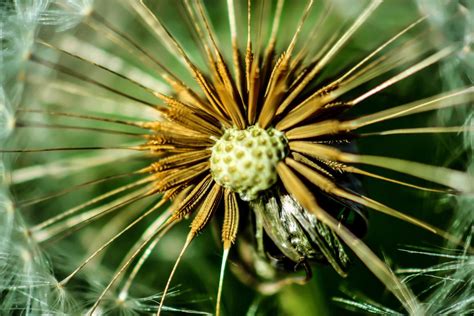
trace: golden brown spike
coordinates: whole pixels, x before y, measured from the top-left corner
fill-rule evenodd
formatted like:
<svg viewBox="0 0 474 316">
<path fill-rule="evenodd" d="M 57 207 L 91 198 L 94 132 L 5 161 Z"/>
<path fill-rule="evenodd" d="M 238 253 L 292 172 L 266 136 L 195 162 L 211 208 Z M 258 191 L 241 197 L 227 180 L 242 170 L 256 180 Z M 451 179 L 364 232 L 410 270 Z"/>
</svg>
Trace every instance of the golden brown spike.
<svg viewBox="0 0 474 316">
<path fill-rule="evenodd" d="M 204 134 L 194 131 L 189 129 L 179 122 L 158 121 L 156 122 L 151 122 L 143 125 L 153 132 L 148 135 L 148 139 L 152 139 L 154 135 L 157 135 L 161 133 L 166 134 L 178 134 L 188 136 L 195 136 L 202 137 Z M 168 112 L 165 113 L 168 114 Z"/>
<path fill-rule="evenodd" d="M 391 269 L 382 261 L 357 237 L 325 211 L 319 207 L 314 196 L 297 176 L 291 170 L 284 162 L 280 162 L 277 166 L 277 171 L 285 187 L 297 200 L 304 208 L 311 212 L 321 221 L 331 229 L 346 243 L 377 278 L 395 295 L 405 308 L 411 315 L 423 315 L 423 309 L 410 289 L 398 279 Z"/>
<path fill-rule="evenodd" d="M 444 133 L 463 133 L 474 132 L 474 126 L 438 126 L 436 127 L 409 128 L 388 130 L 377 132 L 366 133 L 358 134 L 360 137 L 375 136 L 397 135 L 404 134 L 426 134 L 437 133 L 435 134 Z"/>
<path fill-rule="evenodd" d="M 153 28 L 162 33 L 160 36 L 172 47 L 171 50 L 176 56 L 180 56 L 179 60 L 183 60 L 189 71 L 191 73 L 195 80 L 201 88 L 207 99 L 207 100 L 218 113 L 222 113 L 220 111 L 225 109 L 223 105 L 216 94 L 214 87 L 208 81 L 204 75 L 192 61 L 186 53 L 184 49 L 172 35 L 168 29 L 162 24 L 159 18 L 150 11 L 142 1 L 140 1 L 142 5 L 135 4 L 134 6 L 140 14 L 143 14 L 147 19 L 153 26 Z"/>
<path fill-rule="evenodd" d="M 427 98 L 415 101 L 410 103 L 385 110 L 371 114 L 349 121 L 343 122 L 343 129 L 352 130 L 387 120 L 428 111 L 435 110 L 471 102 L 474 100 L 474 87 L 468 87 L 457 90 L 440 94 Z"/>
<path fill-rule="evenodd" d="M 281 100 L 285 94 L 287 89 L 287 77 L 289 69 L 289 61 L 290 55 L 285 52 L 281 56 L 274 67 L 270 77 L 266 93 L 265 94 L 265 100 L 262 109 L 258 118 L 259 125 L 263 128 L 267 128 L 273 119 Z"/>
<path fill-rule="evenodd" d="M 212 43 L 215 54 L 212 53 L 200 24 L 198 18 L 194 12 L 189 0 L 185 0 L 185 4 L 186 8 L 192 20 L 193 25 L 206 52 L 208 63 L 210 70 L 214 77 L 214 81 L 212 84 L 207 82 L 203 76 L 201 85 L 207 96 L 217 114 L 221 116 L 221 121 L 224 116 L 230 116 L 233 124 L 242 128 L 244 126 L 239 107 L 235 104 L 235 100 L 233 96 L 234 92 L 234 87 L 226 65 L 219 51 L 212 31 L 203 8 L 200 2 L 195 2 L 198 6 L 200 19 L 203 23 L 207 34 Z M 228 121 L 225 117 L 224 121 Z"/>
<path fill-rule="evenodd" d="M 190 152 L 177 154 L 161 159 L 157 162 L 152 164 L 151 168 L 152 167 L 155 172 L 161 171 L 173 168 L 176 168 L 191 164 L 194 164 L 210 157 L 211 152 L 208 148 L 203 150 L 193 151 Z"/>
<path fill-rule="evenodd" d="M 329 178 L 334 178 L 334 176 L 328 171 L 304 155 L 301 154 L 297 152 L 292 152 L 291 155 L 293 159 L 299 162 L 301 162 L 309 166 L 314 169 L 323 174 Z M 335 170 L 340 171 L 340 169 L 332 168 Z M 320 161 L 324 163 L 327 161 Z"/>
<path fill-rule="evenodd" d="M 207 223 L 216 209 L 220 202 L 223 191 L 222 187 L 215 182 L 206 199 L 201 206 L 198 212 L 194 218 L 191 224 L 191 233 L 196 234 L 200 232 L 204 227 Z"/>
<path fill-rule="evenodd" d="M 445 93 L 392 108 L 371 114 L 365 115 L 359 118 L 347 121 L 328 120 L 292 128 L 290 128 L 286 134 L 289 139 L 302 139 L 351 131 L 369 125 L 396 118 L 428 111 L 438 109 L 454 106 L 472 101 L 474 98 L 474 87 L 470 87 L 451 92 Z M 287 128 L 283 123 L 279 122 L 276 127 L 282 130 Z M 299 118 L 294 114 L 296 111 L 289 114 L 294 115 L 296 122 Z M 289 125 L 294 125 L 292 121 Z"/>
<path fill-rule="evenodd" d="M 474 192 L 474 178 L 467 173 L 443 167 L 434 166 L 416 162 L 394 158 L 377 156 L 349 154 L 330 146 L 300 141 L 291 141 L 289 144 L 290 149 L 308 155 L 321 159 L 328 160 L 333 160 L 348 163 L 355 163 L 375 166 L 403 173 L 452 188 L 462 192 L 470 193 Z"/>
<path fill-rule="evenodd" d="M 228 189 L 226 188 L 224 198 L 225 206 L 224 221 L 222 229 L 222 237 L 223 247 L 226 249 L 230 248 L 231 244 L 233 244 L 237 235 L 238 230 L 239 218 L 239 211 L 237 202 L 236 195 Z"/>
<path fill-rule="evenodd" d="M 416 64 L 406 69 L 400 73 L 384 82 L 371 89 L 362 95 L 351 101 L 347 104 L 355 105 L 361 102 L 367 98 L 377 93 L 401 80 L 402 80 L 427 67 L 450 55 L 456 51 L 455 47 L 449 46 L 436 53 L 430 56 Z"/>
<path fill-rule="evenodd" d="M 426 19 L 426 17 L 422 17 L 403 29 L 398 33 L 386 41 L 381 45 L 374 50 L 368 55 L 353 67 L 347 71 L 344 72 L 342 76 L 320 89 L 315 92 L 309 97 L 298 106 L 300 106 L 308 102 L 314 98 L 319 96 L 325 91 L 330 91 L 340 85 L 347 81 L 351 81 L 353 78 L 358 76 L 357 74 L 351 77 L 351 75 L 364 66 L 364 67 L 359 73 L 359 74 L 366 71 L 370 69 L 374 65 L 364 65 L 380 52 L 399 38 L 415 27 Z"/>
<path fill-rule="evenodd" d="M 211 217 L 215 210 L 219 204 L 223 190 L 218 184 L 214 183 L 214 185 L 208 195 L 207 199 L 203 203 L 191 224 L 191 228 L 184 245 L 179 255 L 171 272 L 164 290 L 162 294 L 162 298 L 156 315 L 160 315 L 163 305 L 165 299 L 172 279 L 180 261 L 186 250 L 194 238 L 205 226 Z"/>
<path fill-rule="evenodd" d="M 284 100 L 280 106 L 279 112 L 283 112 L 294 100 L 303 90 L 316 75 L 337 53 L 345 44 L 357 30 L 368 18 L 375 10 L 382 1 L 383 0 L 373 0 L 367 7 L 358 17 L 345 33 L 339 38 L 337 42 L 332 45 L 330 49 L 324 54 L 318 62 L 298 85 L 291 92 L 285 100 Z"/>
<path fill-rule="evenodd" d="M 276 128 L 283 131 L 288 129 L 294 126 L 299 124 L 313 115 L 319 111 L 323 107 L 329 104 L 331 98 L 329 95 L 325 95 L 318 98 L 316 98 L 307 103 L 302 106 L 297 107 L 286 115 L 276 124 Z"/>
<path fill-rule="evenodd" d="M 180 113 L 178 114 L 188 115 L 187 119 L 195 124 L 190 125 L 195 129 L 199 130 L 202 129 L 214 131 L 216 130 L 216 126 L 219 121 L 217 120 L 227 120 L 222 115 L 222 113 L 218 112 L 213 108 L 207 104 L 189 104 L 177 99 L 177 98 L 166 95 L 162 93 L 156 92 L 155 95 L 166 103 L 170 107 L 167 111 L 161 110 L 160 112 L 164 114 L 171 120 L 177 120 L 179 123 L 179 116 L 173 116 L 174 113 Z M 196 120 L 198 124 L 194 123 Z M 198 125 L 202 125 L 201 127 Z"/>
<path fill-rule="evenodd" d="M 261 82 L 260 65 L 259 67 L 260 59 L 258 55 L 254 60 L 251 52 L 247 51 L 246 66 L 247 64 L 247 84 L 248 90 L 247 119 L 249 124 L 252 125 L 255 123 L 257 115 L 257 110 L 259 95 L 260 88 L 262 83 Z"/>
<path fill-rule="evenodd" d="M 246 94 L 245 88 L 245 84 L 243 76 L 243 67 L 242 63 L 240 50 L 239 50 L 237 26 L 236 20 L 234 0 L 227 0 L 227 4 L 229 20 L 230 33 L 231 37 L 232 49 L 232 55 L 236 86 L 240 97 L 240 102 L 243 103 L 244 98 Z"/>
<path fill-rule="evenodd" d="M 210 23 L 206 15 L 205 10 L 200 1 L 197 1 L 197 5 L 202 21 L 204 22 L 205 28 L 213 46 L 214 51 L 216 58 L 217 73 L 215 85 L 216 90 L 220 97 L 223 105 L 227 110 L 231 117 L 234 124 L 240 128 L 244 128 L 246 126 L 243 114 L 241 110 L 243 109 L 240 96 L 239 96 L 233 79 L 219 49 L 219 46 L 216 41 L 216 36 L 212 30 Z"/>
<path fill-rule="evenodd" d="M 307 166 L 289 158 L 285 158 L 285 163 L 294 169 L 323 191 L 355 202 L 391 216 L 402 220 L 427 230 L 433 233 L 443 237 L 450 241 L 454 239 L 445 232 L 422 221 L 395 210 L 378 202 L 362 196 L 360 197 L 336 186 L 336 184 L 331 180 L 323 176 Z"/>
<path fill-rule="evenodd" d="M 183 218 L 191 212 L 194 208 L 209 191 L 212 183 L 212 176 L 209 174 L 199 182 L 187 196 L 183 200 L 176 209 L 173 215 L 173 217 L 179 218 Z"/>
<path fill-rule="evenodd" d="M 310 124 L 301 126 L 289 129 L 285 134 L 288 139 L 291 140 L 310 138 L 326 135 L 335 134 L 341 131 L 341 122 L 334 120 L 328 120 Z"/>
<path fill-rule="evenodd" d="M 343 153 L 339 150 L 333 147 L 326 145 L 319 144 L 302 141 L 290 141 L 289 146 L 290 150 L 302 153 L 317 158 L 321 159 L 341 161 L 341 157 Z"/>
<path fill-rule="evenodd" d="M 252 42 L 251 39 L 251 0 L 247 0 L 247 38 L 246 53 L 245 58 L 246 86 L 248 91 L 250 91 L 250 86 L 251 70 L 253 62 Z"/>
<path fill-rule="evenodd" d="M 214 143 L 214 141 L 210 139 L 208 135 L 183 134 L 179 132 L 176 133 L 172 132 L 167 132 L 161 131 L 160 133 L 147 136 L 148 140 L 147 144 L 144 146 L 163 145 L 168 144 L 173 145 L 177 147 L 182 147 L 190 149 L 204 148 L 211 147 Z M 172 126 L 172 124 L 169 125 Z"/>
<path fill-rule="evenodd" d="M 354 173 L 370 177 L 393 183 L 404 186 L 413 188 L 419 190 L 431 192 L 444 193 L 455 193 L 455 191 L 448 189 L 438 189 L 432 188 L 416 185 L 409 183 L 381 176 L 380 175 L 356 168 L 356 167 L 344 165 L 340 167 L 340 170 L 346 172 Z"/>
<path fill-rule="evenodd" d="M 286 55 L 287 53 L 290 57 L 291 56 L 295 47 L 298 37 L 305 22 L 313 6 L 314 2 L 313 0 L 309 0 L 307 6 L 304 11 L 296 30 L 286 51 Z"/>
<path fill-rule="evenodd" d="M 268 127 L 275 115 L 280 105 L 281 101 L 286 94 L 288 87 L 287 80 L 290 70 L 290 62 L 295 45 L 303 25 L 313 5 L 313 0 L 310 0 L 305 10 L 304 11 L 296 30 L 286 51 L 282 54 L 273 68 L 265 93 L 265 100 L 262 109 L 258 119 L 259 125 L 263 128 Z M 270 45 L 266 51 L 264 61 L 264 68 L 270 65 L 271 59 L 273 53 L 272 38 L 270 38 Z M 280 17 L 282 4 L 280 1 L 277 5 L 277 24 Z M 277 31 L 277 27 L 274 23 L 272 30 L 272 33 Z M 266 70 L 264 69 L 264 75 L 266 74 Z M 273 37 L 276 34 L 272 34 Z"/>
<path fill-rule="evenodd" d="M 201 174 L 209 169 L 209 161 L 205 161 L 190 167 L 182 169 L 174 170 L 163 177 L 155 186 L 157 191 L 162 192 L 170 189 L 179 185 L 188 183 Z"/>
</svg>

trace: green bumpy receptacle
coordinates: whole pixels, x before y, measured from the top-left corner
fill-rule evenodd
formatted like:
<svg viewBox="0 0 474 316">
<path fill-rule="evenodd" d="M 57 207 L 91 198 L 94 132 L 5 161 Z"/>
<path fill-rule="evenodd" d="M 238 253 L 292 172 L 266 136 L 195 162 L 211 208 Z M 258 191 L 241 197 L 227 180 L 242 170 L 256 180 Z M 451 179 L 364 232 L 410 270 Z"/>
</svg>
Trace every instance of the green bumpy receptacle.
<svg viewBox="0 0 474 316">
<path fill-rule="evenodd" d="M 232 128 L 226 130 L 223 136 L 217 140 L 213 147 L 210 162 L 211 173 L 215 181 L 222 186 L 230 189 L 239 194 L 242 200 L 249 201 L 254 200 L 258 195 L 258 193 L 271 187 L 277 181 L 276 164 L 286 156 L 287 150 L 287 141 L 283 133 L 273 128 L 263 129 L 255 125 L 244 130 L 240 130 Z"/>
</svg>

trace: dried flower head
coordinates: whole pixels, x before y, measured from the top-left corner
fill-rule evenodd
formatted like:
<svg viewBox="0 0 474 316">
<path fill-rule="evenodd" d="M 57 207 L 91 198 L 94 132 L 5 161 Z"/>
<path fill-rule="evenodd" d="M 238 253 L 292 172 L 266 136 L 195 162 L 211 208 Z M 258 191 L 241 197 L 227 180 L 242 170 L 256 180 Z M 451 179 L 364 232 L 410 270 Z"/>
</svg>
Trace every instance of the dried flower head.
<svg viewBox="0 0 474 316">
<path fill-rule="evenodd" d="M 46 31 L 35 40 L 37 47 L 26 56 L 34 69 L 26 81 L 32 85 L 42 85 L 45 72 L 55 71 L 60 77 L 48 83 L 48 91 L 31 106 L 23 105 L 17 109 L 16 127 L 48 128 L 47 140 L 30 140 L 48 147 L 6 148 L 2 152 L 48 153 L 46 160 L 14 171 L 12 178 L 19 191 L 23 182 L 43 179 L 93 168 L 99 173 L 113 163 L 119 164 L 120 173 L 87 180 L 56 192 L 19 202 L 24 209 L 95 185 L 117 183 L 115 187 L 59 212 L 46 210 L 37 223 L 25 231 L 35 244 L 48 245 L 79 231 L 94 234 L 98 241 L 86 257 L 59 282 L 44 282 L 63 290 L 90 264 L 101 260 L 106 250 L 137 228 L 141 233 L 105 286 L 87 307 L 89 315 L 105 312 L 110 299 L 126 310 L 139 311 L 140 301 L 130 302 L 129 292 L 144 264 L 161 238 L 180 222 L 190 222 L 189 231 L 154 312 L 160 314 L 179 263 L 192 241 L 214 220 L 220 231 L 223 253 L 216 305 L 219 314 L 226 263 L 233 245 L 238 243 L 236 259 L 244 262 L 240 277 L 263 292 L 270 293 L 289 283 L 306 283 L 311 277 L 312 262 L 328 263 L 341 276 L 347 275 L 349 262 L 347 246 L 395 296 L 409 314 L 420 315 L 424 309 L 412 292 L 361 239 L 368 226 L 367 208 L 400 219 L 454 242 L 457 238 L 417 218 L 388 206 L 364 194 L 358 178 L 365 176 L 428 192 L 447 193 L 474 193 L 474 178 L 461 171 L 398 158 L 358 153 L 355 139 L 387 135 L 461 132 L 469 128 L 462 126 L 409 127 L 371 132 L 363 131 L 366 127 L 396 119 L 448 107 L 463 106 L 474 99 L 474 87 L 470 86 L 371 111 L 370 99 L 409 77 L 464 49 L 453 43 L 438 50 L 431 45 L 424 17 L 416 18 L 386 38 L 364 56 L 345 65 L 342 71 L 335 62 L 337 56 L 380 6 L 381 0 L 368 1 L 347 24 L 335 25 L 337 9 L 333 2 L 238 1 L 230 0 L 217 4 L 226 14 L 226 24 L 211 14 L 212 2 L 183 0 L 176 4 L 188 26 L 188 33 L 165 21 L 167 6 L 144 1 L 125 1 L 126 10 L 132 10 L 152 36 L 152 48 L 122 21 L 101 14 L 110 9 L 88 1 L 47 1 L 39 10 L 38 23 L 58 26 L 60 31 L 81 24 L 76 35 L 64 33 L 56 37 Z M 378 167 L 436 184 L 431 188 L 363 167 Z M 55 146 L 63 136 L 56 129 L 67 131 L 90 131 L 94 137 L 73 139 L 64 146 Z M 29 121 L 27 115 L 40 115 L 53 121 Z M 135 141 L 116 146 L 114 136 Z M 68 152 L 96 152 L 89 156 L 67 156 Z M 16 9 L 20 14 L 29 10 L 17 4 Z M 304 275 L 288 273 L 293 270 L 304 270 Z M 363 106 L 369 108 L 369 113 L 357 112 Z M 143 202 L 150 199 L 154 201 L 148 209 Z M 150 312 L 154 308 L 148 305 L 140 311 Z M 296 23 L 286 23 L 292 16 Z"/>
</svg>

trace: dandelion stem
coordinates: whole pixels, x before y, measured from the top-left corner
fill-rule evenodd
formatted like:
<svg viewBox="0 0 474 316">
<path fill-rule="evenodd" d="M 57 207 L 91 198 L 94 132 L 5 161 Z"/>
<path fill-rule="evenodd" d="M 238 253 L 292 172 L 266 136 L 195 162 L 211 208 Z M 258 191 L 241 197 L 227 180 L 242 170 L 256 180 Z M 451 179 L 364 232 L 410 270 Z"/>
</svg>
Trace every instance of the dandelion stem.
<svg viewBox="0 0 474 316">
<path fill-rule="evenodd" d="M 220 316 L 221 302 L 224 278 L 226 265 L 230 249 L 231 248 L 224 248 L 223 253 L 221 265 L 219 280 L 218 291 L 216 302 L 216 306 L 215 310 L 216 312 L 216 316 Z"/>
<path fill-rule="evenodd" d="M 442 50 L 430 56 L 418 63 L 403 71 L 402 72 L 379 85 L 353 100 L 347 103 L 352 106 L 353 106 L 361 102 L 367 98 L 377 93 L 399 81 L 404 79 L 421 70 L 435 63 L 451 54 L 455 51 L 455 47 L 449 46 Z"/>
</svg>

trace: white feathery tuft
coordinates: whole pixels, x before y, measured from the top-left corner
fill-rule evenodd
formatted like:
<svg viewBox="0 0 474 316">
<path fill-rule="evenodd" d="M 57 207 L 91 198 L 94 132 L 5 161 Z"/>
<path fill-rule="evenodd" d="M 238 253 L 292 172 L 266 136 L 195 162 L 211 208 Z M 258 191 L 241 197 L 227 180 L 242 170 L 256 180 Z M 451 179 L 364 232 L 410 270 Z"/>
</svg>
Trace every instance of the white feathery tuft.
<svg viewBox="0 0 474 316">
<path fill-rule="evenodd" d="M 75 304 L 68 293 L 59 284 L 53 275 L 48 260 L 30 237 L 20 213 L 16 210 L 8 191 L 9 179 L 6 175 L 9 163 L 3 156 L 0 165 L 0 281 L 0 314 L 15 312 L 24 315 L 66 315 L 75 308 Z M 14 113 L 21 101 L 25 84 L 24 79 L 27 68 L 28 59 L 34 47 L 37 32 L 40 25 L 52 24 L 60 31 L 71 27 L 78 23 L 82 17 L 86 15 L 92 4 L 90 0 L 77 1 L 73 0 L 56 1 L 44 0 L 16 0 L 6 6 L 0 14 L 0 142 L 4 142 L 14 129 L 15 123 Z M 55 24 L 48 23 L 55 18 Z M 50 9 L 53 1 L 55 8 Z"/>
<path fill-rule="evenodd" d="M 52 0 L 50 8 L 42 13 L 40 19 L 40 23 L 44 25 L 51 25 L 56 27 L 57 31 L 63 31 L 74 27 L 82 21 L 86 17 L 92 12 L 94 0 Z"/>
</svg>

